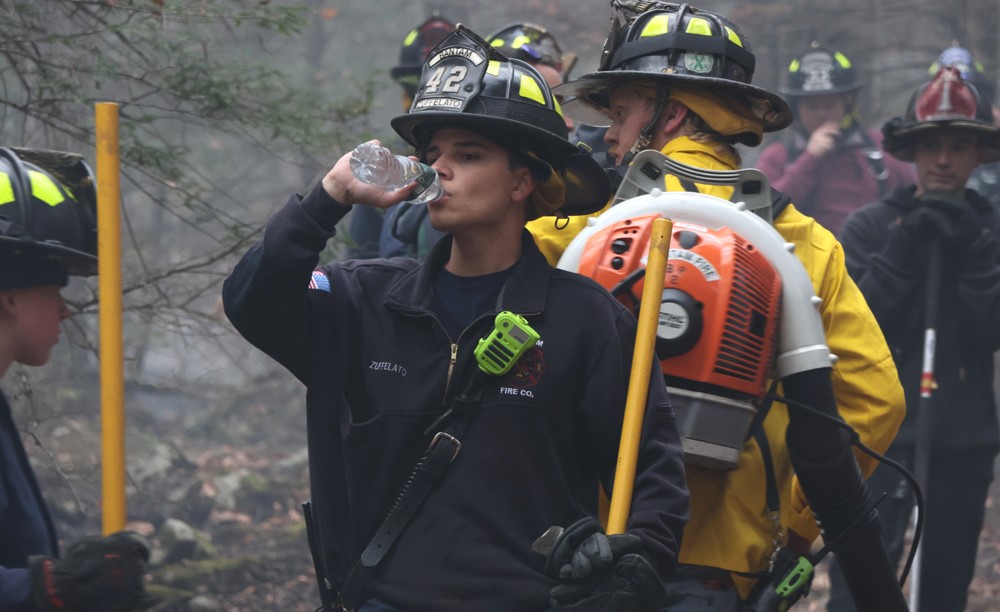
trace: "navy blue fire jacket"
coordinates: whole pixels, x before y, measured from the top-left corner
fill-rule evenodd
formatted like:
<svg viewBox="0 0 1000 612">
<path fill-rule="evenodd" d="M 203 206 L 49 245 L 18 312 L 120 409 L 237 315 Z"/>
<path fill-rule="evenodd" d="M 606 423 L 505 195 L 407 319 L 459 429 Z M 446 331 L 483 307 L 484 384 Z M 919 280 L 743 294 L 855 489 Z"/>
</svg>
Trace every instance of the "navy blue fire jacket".
<svg viewBox="0 0 1000 612">
<path fill-rule="evenodd" d="M 27 604 L 31 593 L 31 584 L 27 568 L 28 558 L 33 555 L 58 556 L 57 538 L 49 513 L 40 492 L 12 418 L 10 407 L 5 397 L 0 392 L 0 612 L 20 612 L 24 610 L 33 610 L 35 606 Z"/>
</svg>

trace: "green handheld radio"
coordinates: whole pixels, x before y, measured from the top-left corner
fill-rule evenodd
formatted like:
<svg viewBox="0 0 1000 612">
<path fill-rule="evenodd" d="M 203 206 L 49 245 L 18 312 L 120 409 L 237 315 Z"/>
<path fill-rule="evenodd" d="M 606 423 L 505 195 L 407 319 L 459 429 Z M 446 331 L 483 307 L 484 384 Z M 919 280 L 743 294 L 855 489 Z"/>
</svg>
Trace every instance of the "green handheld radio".
<svg viewBox="0 0 1000 612">
<path fill-rule="evenodd" d="M 530 326 L 525 318 L 509 311 L 502 311 L 495 318 L 494 327 L 487 336 L 479 340 L 473 352 L 478 365 L 479 370 L 474 372 L 465 388 L 455 399 L 462 400 L 474 395 L 475 389 L 479 388 L 487 375 L 504 375 L 516 364 L 526 351 L 540 339 L 540 335 Z M 434 421 L 425 431 L 425 435 L 429 435 L 438 429 L 453 416 L 454 408 L 450 405 L 447 410 Z"/>
<path fill-rule="evenodd" d="M 523 354 L 539 340 L 540 336 L 528 323 L 525 318 L 509 311 L 503 311 L 496 316 L 493 330 L 484 338 L 480 339 L 474 352 L 479 368 L 485 373 L 495 375 L 502 375 L 506 373 L 516 364 Z"/>
</svg>

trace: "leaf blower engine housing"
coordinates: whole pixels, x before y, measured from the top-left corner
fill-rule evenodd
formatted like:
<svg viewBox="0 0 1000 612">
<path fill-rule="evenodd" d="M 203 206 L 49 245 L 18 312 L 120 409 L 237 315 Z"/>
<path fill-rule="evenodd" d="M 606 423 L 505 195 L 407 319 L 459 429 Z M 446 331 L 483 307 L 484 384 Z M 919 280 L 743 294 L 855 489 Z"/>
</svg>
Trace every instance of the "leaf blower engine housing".
<svg viewBox="0 0 1000 612">
<path fill-rule="evenodd" d="M 724 470 L 736 469 L 757 408 L 764 400 L 769 380 L 778 374 L 775 370 L 783 292 L 782 274 L 755 242 L 766 241 L 772 249 L 801 267 L 782 238 L 766 222 L 726 201 L 706 195 L 655 193 L 623 201 L 598 217 L 574 240 L 559 263 L 560 268 L 576 271 L 597 281 L 637 313 L 653 220 L 662 216 L 675 219 L 658 318 L 656 349 L 678 420 L 686 462 Z M 670 209 L 680 201 L 698 207 L 705 205 L 730 220 L 743 220 L 755 226 L 757 237 L 753 242 L 724 223 L 702 224 Z M 824 345 L 819 365 L 829 367 L 829 352 Z M 804 306 L 815 313 L 809 284 Z"/>
</svg>

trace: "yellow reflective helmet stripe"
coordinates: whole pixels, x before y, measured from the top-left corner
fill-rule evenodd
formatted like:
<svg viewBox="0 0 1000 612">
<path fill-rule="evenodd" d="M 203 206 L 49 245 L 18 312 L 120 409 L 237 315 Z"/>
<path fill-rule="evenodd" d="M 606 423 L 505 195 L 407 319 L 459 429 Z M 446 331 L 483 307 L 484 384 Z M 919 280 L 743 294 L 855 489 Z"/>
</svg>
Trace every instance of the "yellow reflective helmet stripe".
<svg viewBox="0 0 1000 612">
<path fill-rule="evenodd" d="M 793 59 L 790 64 L 789 67 L 789 72 L 796 72 L 799 70 L 800 66 L 800 61 L 797 59 Z"/>
<path fill-rule="evenodd" d="M 688 23 L 685 30 L 686 33 L 710 36 L 712 35 L 712 29 L 710 24 L 706 19 L 694 17 L 689 19 Z"/>
<path fill-rule="evenodd" d="M 407 35 L 403 42 L 404 47 L 410 46 L 414 41 L 418 35 L 418 29 L 413 29 Z"/>
<path fill-rule="evenodd" d="M 523 98 L 532 100 L 544 106 L 546 105 L 545 97 L 537 81 L 531 76 L 522 72 L 520 74 L 519 95 Z"/>
<path fill-rule="evenodd" d="M 490 42 L 491 47 L 502 47 L 504 44 L 504 40 L 499 38 L 497 38 Z"/>
<path fill-rule="evenodd" d="M 851 62 L 846 56 L 839 52 L 835 52 L 834 56 L 842 68 L 847 69 L 851 68 Z"/>
<path fill-rule="evenodd" d="M 742 47 L 744 46 L 742 41 L 739 36 L 734 30 L 727 26 L 725 28 L 728 37 L 730 41 L 739 46 Z"/>
<path fill-rule="evenodd" d="M 553 101 L 554 107 L 556 111 L 559 115 L 565 119 L 565 117 L 563 111 L 559 102 L 558 99 L 553 96 Z"/>
<path fill-rule="evenodd" d="M 669 31 L 669 19 L 672 14 L 657 14 L 650 18 L 648 22 L 644 27 L 639 37 L 646 37 L 657 36 L 665 34 Z"/>
<path fill-rule="evenodd" d="M 7 173 L 0 173 L 0 205 L 7 204 L 15 201 L 15 198 L 11 182 L 10 177 Z"/>
<path fill-rule="evenodd" d="M 31 186 L 31 191 L 33 196 L 51 206 L 55 206 L 63 202 L 65 198 L 62 191 L 56 183 L 47 175 L 34 170 L 28 170 Z"/>
<path fill-rule="evenodd" d="M 510 46 L 515 49 L 519 49 L 525 45 L 530 45 L 531 39 L 527 36 L 522 35 L 515 38 Z"/>
<path fill-rule="evenodd" d="M 500 62 L 496 60 L 490 60 L 487 66 L 486 73 L 499 78 L 500 66 Z"/>
</svg>

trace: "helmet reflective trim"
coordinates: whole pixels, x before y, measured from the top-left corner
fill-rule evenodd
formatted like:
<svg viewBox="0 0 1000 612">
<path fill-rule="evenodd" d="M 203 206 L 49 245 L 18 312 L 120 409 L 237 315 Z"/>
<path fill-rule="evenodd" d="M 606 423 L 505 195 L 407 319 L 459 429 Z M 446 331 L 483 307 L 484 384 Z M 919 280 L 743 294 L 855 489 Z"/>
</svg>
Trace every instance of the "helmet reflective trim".
<svg viewBox="0 0 1000 612">
<path fill-rule="evenodd" d="M 711 26 L 708 21 L 702 18 L 695 17 L 690 19 L 685 31 L 688 33 L 709 36 L 713 34 Z"/>
<path fill-rule="evenodd" d="M 519 80 L 519 88 L 518 92 L 521 97 L 534 101 L 542 105 L 546 103 L 545 97 L 537 81 L 533 77 L 521 72 Z"/>
<path fill-rule="evenodd" d="M 411 30 L 402 43 L 404 47 L 408 47 L 412 45 L 414 41 L 417 37 L 420 32 L 416 29 Z"/>
<path fill-rule="evenodd" d="M 56 206 L 65 201 L 64 191 L 48 176 L 38 171 L 33 170 L 29 170 L 28 173 L 30 181 L 32 195 L 50 206 Z"/>
<path fill-rule="evenodd" d="M 3 205 L 15 202 L 16 198 L 9 174 L 5 173 L 0 173 L 0 205 Z"/>
<path fill-rule="evenodd" d="M 640 34 L 641 38 L 664 35 L 669 32 L 670 14 L 658 14 L 650 18 L 648 22 Z"/>
<path fill-rule="evenodd" d="M 851 69 L 852 65 L 849 59 L 845 55 L 840 52 L 835 52 L 834 57 L 842 68 L 847 69 Z"/>
<path fill-rule="evenodd" d="M 744 46 L 743 42 L 739 35 L 730 27 L 726 26 L 725 28 L 728 37 L 730 41 L 739 46 L 742 47 Z"/>
</svg>

